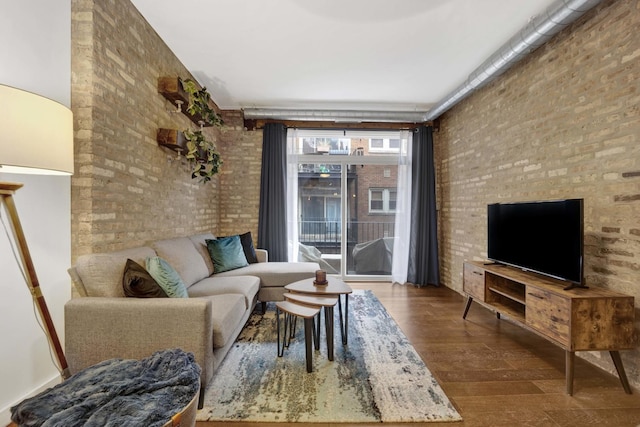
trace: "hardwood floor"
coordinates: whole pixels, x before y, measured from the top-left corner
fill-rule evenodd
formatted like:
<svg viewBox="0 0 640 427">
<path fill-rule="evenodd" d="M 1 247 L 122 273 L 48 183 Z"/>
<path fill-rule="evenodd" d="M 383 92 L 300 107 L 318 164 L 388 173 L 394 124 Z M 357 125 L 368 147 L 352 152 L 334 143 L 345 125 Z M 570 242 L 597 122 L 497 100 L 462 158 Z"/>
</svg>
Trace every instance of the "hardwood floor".
<svg viewBox="0 0 640 427">
<path fill-rule="evenodd" d="M 640 392 L 636 389 L 632 395 L 625 394 L 618 378 L 576 357 L 574 395 L 569 397 L 565 392 L 564 352 L 559 348 L 504 319 L 498 320 L 492 311 L 473 303 L 466 320 L 462 320 L 465 298 L 448 288 L 419 288 L 381 283 L 349 283 L 354 288 L 372 290 L 408 337 L 463 418 L 461 423 L 428 423 L 428 427 L 449 426 L 471 427 L 484 426 L 498 427 L 527 426 L 583 426 L 588 425 L 626 427 L 640 426 Z M 201 427 L 215 427 L 224 423 L 209 422 L 196 424 Z M 265 423 L 232 423 L 236 427 L 262 425 Z M 308 424 L 314 426 L 330 427 L 334 424 Z M 285 427 L 289 424 L 278 423 L 273 426 Z M 346 424 L 335 424 L 342 427 Z"/>
</svg>

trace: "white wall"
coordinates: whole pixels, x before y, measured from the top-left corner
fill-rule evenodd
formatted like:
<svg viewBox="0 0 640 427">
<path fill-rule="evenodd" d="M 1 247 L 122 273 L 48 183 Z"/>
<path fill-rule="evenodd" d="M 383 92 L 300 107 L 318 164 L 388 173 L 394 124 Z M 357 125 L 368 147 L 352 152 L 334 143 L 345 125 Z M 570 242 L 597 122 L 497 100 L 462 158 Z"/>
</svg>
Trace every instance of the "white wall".
<svg viewBox="0 0 640 427">
<path fill-rule="evenodd" d="M 71 0 L 24 0 L 16 1 L 2 0 L 0 21 L 0 83 L 36 93 L 70 106 L 70 50 Z M 30 294 L 11 252 L 9 239 L 0 225 L 0 339 L 0 426 L 5 426 L 11 421 L 9 408 L 25 398 L 59 382 L 60 376 L 52 361 L 46 337 L 37 325 Z M 17 192 L 14 198 L 43 293 L 60 339 L 64 340 L 63 305 L 71 298 L 70 281 L 66 272 L 71 259 L 70 236 L 70 178 L 0 173 L 0 181 L 22 182 L 25 186 Z M 6 211 L 0 210 L 2 221 L 8 225 Z M 3 104 L 0 98 L 0 111 L 12 106 Z"/>
</svg>

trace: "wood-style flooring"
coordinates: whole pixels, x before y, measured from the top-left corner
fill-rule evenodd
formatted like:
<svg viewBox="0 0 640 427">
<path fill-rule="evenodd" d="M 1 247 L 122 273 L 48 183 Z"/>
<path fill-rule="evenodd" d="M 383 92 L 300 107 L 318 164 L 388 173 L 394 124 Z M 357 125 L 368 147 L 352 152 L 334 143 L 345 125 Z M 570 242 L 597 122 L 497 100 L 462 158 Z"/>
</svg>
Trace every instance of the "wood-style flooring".
<svg viewBox="0 0 640 427">
<path fill-rule="evenodd" d="M 569 397 L 565 392 L 564 351 L 531 333 L 504 319 L 498 320 L 494 313 L 476 303 L 472 305 L 466 320 L 461 317 L 465 302 L 464 297 L 445 287 L 418 288 L 384 283 L 349 283 L 353 288 L 371 289 L 393 317 L 417 350 L 465 421 L 456 423 L 396 424 L 400 426 L 425 425 L 429 427 L 458 427 L 569 426 L 598 426 L 635 427 L 640 425 L 640 392 L 634 388 L 632 396 L 625 394 L 618 378 L 576 357 L 574 395 Z M 212 422 L 197 423 L 201 427 L 215 427 L 226 423 Z M 265 425 L 263 423 L 234 423 L 234 427 Z M 310 426 L 346 426 L 346 424 L 307 424 Z M 290 424 L 277 423 L 270 426 L 286 427 Z M 307 425 L 296 423 L 296 427 Z M 372 424 L 377 426 L 390 424 Z"/>
</svg>

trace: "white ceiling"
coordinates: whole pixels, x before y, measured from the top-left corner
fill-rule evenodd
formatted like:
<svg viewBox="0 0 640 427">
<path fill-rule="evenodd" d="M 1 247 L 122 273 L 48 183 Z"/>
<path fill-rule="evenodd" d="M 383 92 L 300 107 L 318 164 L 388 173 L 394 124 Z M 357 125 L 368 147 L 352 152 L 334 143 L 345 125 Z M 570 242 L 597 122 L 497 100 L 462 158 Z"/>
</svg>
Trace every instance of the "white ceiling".
<svg viewBox="0 0 640 427">
<path fill-rule="evenodd" d="M 538 14 L 543 12 L 555 0 L 180 0 L 132 0 L 133 3 L 181 61 L 210 92 L 217 105 L 223 109 L 270 108 L 398 111 L 426 111 L 465 81 L 470 73 Z"/>
</svg>

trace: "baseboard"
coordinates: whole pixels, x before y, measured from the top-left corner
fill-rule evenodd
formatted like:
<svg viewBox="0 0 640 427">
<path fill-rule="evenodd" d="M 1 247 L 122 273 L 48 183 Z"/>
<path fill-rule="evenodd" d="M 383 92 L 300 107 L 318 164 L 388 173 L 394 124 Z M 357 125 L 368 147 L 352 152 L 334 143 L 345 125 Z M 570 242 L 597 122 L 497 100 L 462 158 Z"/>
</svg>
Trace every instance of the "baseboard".
<svg viewBox="0 0 640 427">
<path fill-rule="evenodd" d="M 0 409 L 0 426 L 7 426 L 11 425 L 11 413 L 10 408 L 15 405 L 21 402 L 25 399 L 36 395 L 49 388 L 53 387 L 61 382 L 60 376 L 56 376 L 49 381 L 33 391 L 19 399 L 15 402 L 7 407 Z"/>
</svg>

